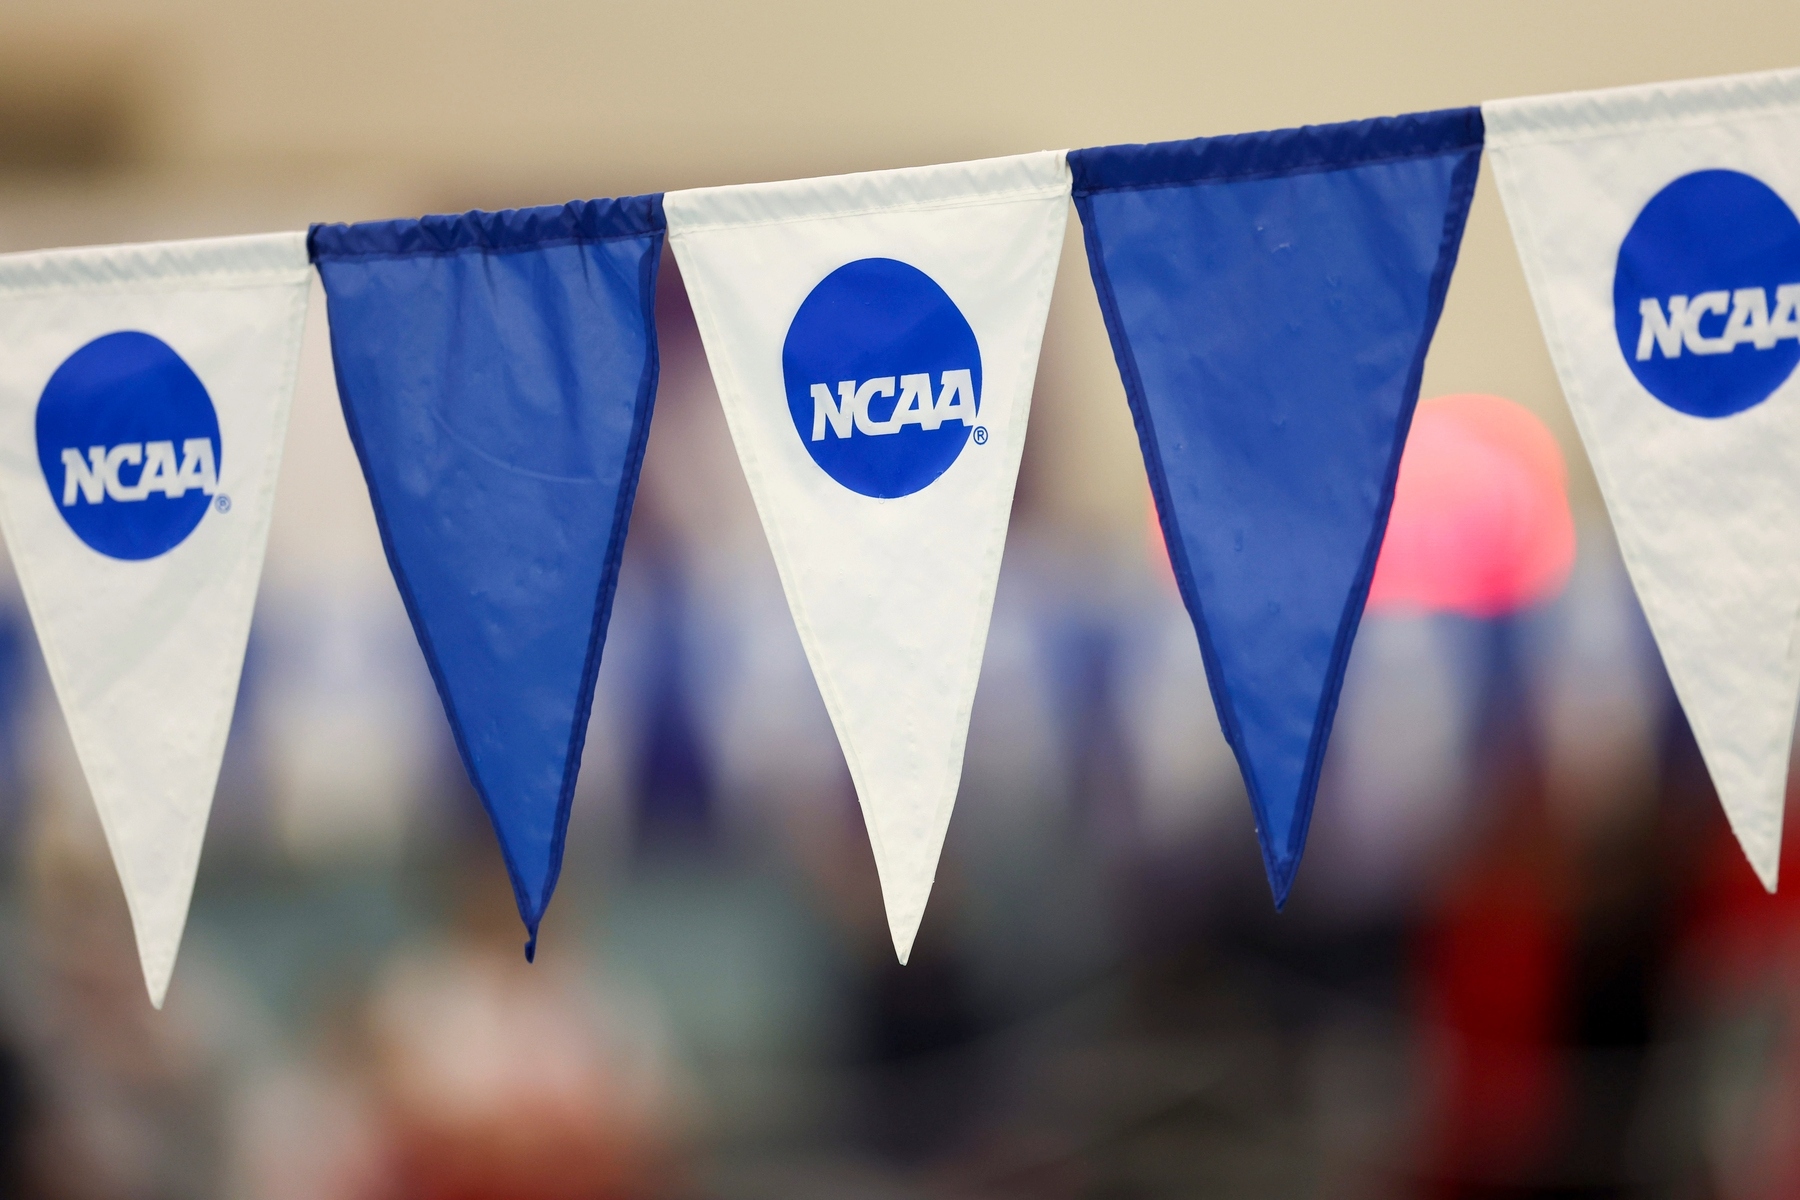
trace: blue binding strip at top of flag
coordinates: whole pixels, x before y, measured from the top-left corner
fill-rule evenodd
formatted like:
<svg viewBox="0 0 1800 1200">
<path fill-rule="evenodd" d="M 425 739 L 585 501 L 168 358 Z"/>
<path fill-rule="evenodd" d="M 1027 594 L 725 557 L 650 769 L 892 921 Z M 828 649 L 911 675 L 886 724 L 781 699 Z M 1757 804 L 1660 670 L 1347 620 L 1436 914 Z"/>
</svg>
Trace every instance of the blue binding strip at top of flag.
<svg viewBox="0 0 1800 1200">
<path fill-rule="evenodd" d="M 1217 711 L 1246 781 L 1277 906 L 1284 904 L 1300 860 L 1342 680 L 1391 507 L 1399 460 L 1476 181 L 1484 128 L 1479 110 L 1472 108 L 1263 133 L 1073 151 L 1068 156 L 1093 277 L 1133 414 L 1180 593 L 1195 622 Z"/>
<path fill-rule="evenodd" d="M 325 285 L 340 398 L 372 498 L 388 559 L 446 710 L 465 765 L 496 829 L 534 954 L 538 924 L 555 886 L 609 613 L 654 401 L 659 366 L 652 308 L 665 229 L 660 195 L 509 211 L 312 228 L 308 243 Z"/>
</svg>

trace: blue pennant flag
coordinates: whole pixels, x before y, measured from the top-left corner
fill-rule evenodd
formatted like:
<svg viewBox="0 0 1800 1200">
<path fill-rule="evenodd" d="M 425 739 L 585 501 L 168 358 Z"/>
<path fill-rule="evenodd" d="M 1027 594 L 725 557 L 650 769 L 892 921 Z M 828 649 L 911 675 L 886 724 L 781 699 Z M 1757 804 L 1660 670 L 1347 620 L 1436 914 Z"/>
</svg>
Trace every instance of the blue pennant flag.
<svg viewBox="0 0 1800 1200">
<path fill-rule="evenodd" d="M 1285 904 L 1300 858 L 1344 672 L 1385 529 L 1401 453 L 1475 185 L 1483 137 L 1481 113 L 1473 108 L 1282 131 L 1070 152 L 1069 159 L 1093 277 L 1135 421 L 1175 575 L 1197 629 L 1216 708 L 1245 779 L 1276 904 Z"/>
<path fill-rule="evenodd" d="M 660 195 L 491 213 L 312 228 L 309 245 L 325 286 L 340 395 L 391 567 L 445 707 L 466 768 L 498 833 L 533 957 L 538 926 L 557 879 L 600 657 L 659 375 L 652 306 L 665 229 Z"/>
</svg>

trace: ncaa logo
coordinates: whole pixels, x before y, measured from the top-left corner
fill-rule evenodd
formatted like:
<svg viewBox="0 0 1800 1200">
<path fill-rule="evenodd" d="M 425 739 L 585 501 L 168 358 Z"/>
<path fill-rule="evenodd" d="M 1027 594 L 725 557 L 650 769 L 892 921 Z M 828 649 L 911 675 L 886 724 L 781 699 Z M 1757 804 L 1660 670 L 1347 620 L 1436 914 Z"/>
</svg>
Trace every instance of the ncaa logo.
<svg viewBox="0 0 1800 1200">
<path fill-rule="evenodd" d="M 125 331 L 104 335 L 73 352 L 50 377 L 36 409 L 37 454 L 52 500 L 72 531 L 89 547 L 114 559 L 141 560 L 157 557 L 181 543 L 197 527 L 217 493 L 222 451 L 217 415 L 206 389 L 189 365 L 164 341 L 143 332 Z"/>
<path fill-rule="evenodd" d="M 971 439 L 984 444 L 987 432 L 977 427 L 982 385 L 980 349 L 968 321 L 943 289 L 923 271 L 891 258 L 866 258 L 838 267 L 811 290 L 791 322 L 783 348 L 783 371 L 794 428 L 814 461 L 842 486 L 866 496 L 895 499 L 929 486 L 955 462 Z"/>
<path fill-rule="evenodd" d="M 1729 170 L 1707 170 L 1684 175 L 1666 186 L 1645 205 L 1620 247 L 1614 285 L 1615 328 L 1621 351 L 1638 381 L 1659 400 L 1682 413 L 1705 418 L 1724 417 L 1758 405 L 1784 383 L 1800 362 L 1800 221 L 1777 193 L 1751 175 Z"/>
</svg>

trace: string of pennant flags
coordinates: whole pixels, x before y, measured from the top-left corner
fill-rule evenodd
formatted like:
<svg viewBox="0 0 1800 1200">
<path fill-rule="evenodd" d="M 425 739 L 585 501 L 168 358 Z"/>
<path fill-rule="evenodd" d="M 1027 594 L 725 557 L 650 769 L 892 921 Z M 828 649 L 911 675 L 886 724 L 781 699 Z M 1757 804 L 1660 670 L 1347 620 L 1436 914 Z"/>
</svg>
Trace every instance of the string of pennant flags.
<svg viewBox="0 0 1800 1200">
<path fill-rule="evenodd" d="M 1800 70 L 1537 98 L 1299 129 L 353 225 L 262 236 L 0 255 L 0 523 L 128 900 L 151 1001 L 160 1007 L 172 974 L 244 660 L 313 271 L 323 280 L 339 395 L 391 568 L 469 774 L 496 829 L 532 953 L 553 890 L 659 376 L 653 298 L 665 241 L 680 265 L 737 454 L 864 813 L 898 958 L 906 960 L 929 895 L 959 782 L 1042 339 L 1072 198 L 1181 597 L 1194 622 L 1215 707 L 1246 784 L 1276 905 L 1284 904 L 1299 864 L 1344 674 L 1379 554 L 1423 371 L 1486 150 L 1559 378 L 1598 478 L 1629 572 L 1734 831 L 1762 882 L 1773 891 L 1800 674 L 1800 218 Z"/>
</svg>

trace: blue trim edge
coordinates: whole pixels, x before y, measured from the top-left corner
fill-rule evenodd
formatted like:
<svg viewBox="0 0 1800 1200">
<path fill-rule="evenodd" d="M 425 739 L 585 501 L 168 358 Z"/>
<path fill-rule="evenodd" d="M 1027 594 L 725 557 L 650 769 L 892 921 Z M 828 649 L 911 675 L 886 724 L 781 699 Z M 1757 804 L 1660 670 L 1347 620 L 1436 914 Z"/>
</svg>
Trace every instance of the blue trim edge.
<svg viewBox="0 0 1800 1200">
<path fill-rule="evenodd" d="M 573 720 L 543 892 L 528 924 L 530 939 L 524 951 L 528 962 L 534 961 L 538 924 L 560 877 L 567 832 L 603 649 L 612 611 L 628 528 L 647 444 L 660 374 L 660 354 L 655 317 L 656 291 L 666 235 L 658 229 L 652 236 L 640 263 L 641 310 L 647 334 L 645 363 L 635 404 L 634 424 L 623 470 L 594 612 L 594 619 Z M 656 197 L 656 216 L 661 219 L 660 195 Z"/>
<path fill-rule="evenodd" d="M 1145 144 L 1123 144 L 1068 152 L 1075 198 L 1103 191 L 1126 190 L 1273 177 L 1358 166 L 1381 161 L 1444 154 L 1482 148 L 1485 130 L 1479 107 L 1469 107 L 1279 130 Z"/>
<path fill-rule="evenodd" d="M 311 261 L 449 254 L 471 251 L 502 252 L 539 249 L 552 245 L 661 234 L 666 228 L 661 193 L 621 198 L 575 201 L 559 206 L 545 206 L 489 212 L 476 209 L 465 213 L 349 224 L 313 224 L 306 240 Z"/>
</svg>

